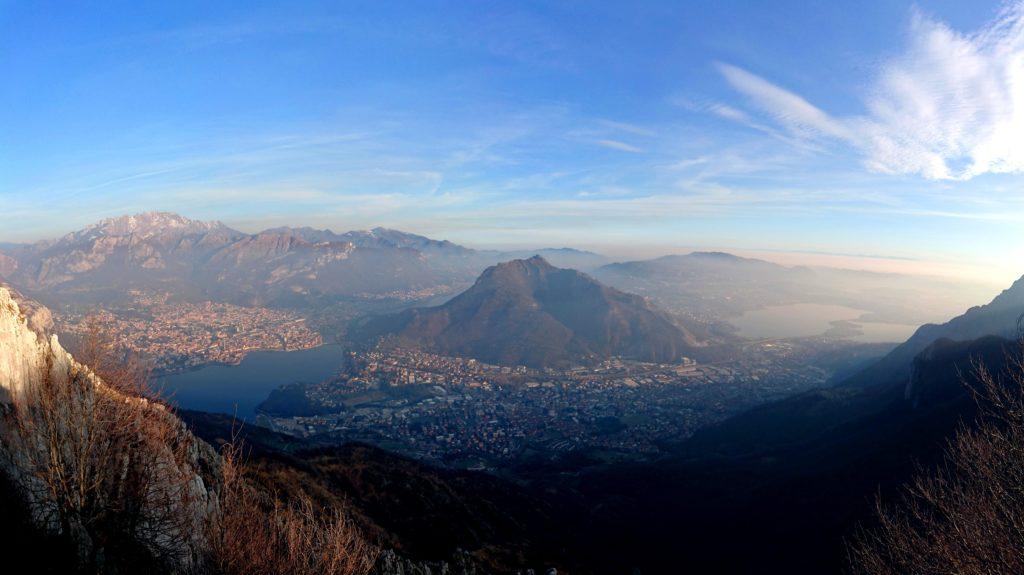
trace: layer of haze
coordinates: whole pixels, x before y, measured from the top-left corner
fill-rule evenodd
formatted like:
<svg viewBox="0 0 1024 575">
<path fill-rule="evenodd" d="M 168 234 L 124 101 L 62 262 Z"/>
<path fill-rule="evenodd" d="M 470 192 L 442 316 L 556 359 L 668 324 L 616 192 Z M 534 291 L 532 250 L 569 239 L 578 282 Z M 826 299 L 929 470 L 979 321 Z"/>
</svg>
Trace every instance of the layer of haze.
<svg viewBox="0 0 1024 575">
<path fill-rule="evenodd" d="M 591 247 L 619 259 L 702 249 L 721 249 L 794 264 L 829 265 L 954 276 L 1003 287 L 1024 272 L 1024 10 L 1018 2 L 974 1 L 752 4 L 748 2 L 467 3 L 384 3 L 274 2 L 215 5 L 206 2 L 71 4 L 0 1 L 0 240 L 25 241 L 51 237 L 108 216 L 158 209 L 224 222 L 248 232 L 276 225 L 310 225 L 339 231 L 383 225 L 481 247 L 556 245 Z"/>
</svg>

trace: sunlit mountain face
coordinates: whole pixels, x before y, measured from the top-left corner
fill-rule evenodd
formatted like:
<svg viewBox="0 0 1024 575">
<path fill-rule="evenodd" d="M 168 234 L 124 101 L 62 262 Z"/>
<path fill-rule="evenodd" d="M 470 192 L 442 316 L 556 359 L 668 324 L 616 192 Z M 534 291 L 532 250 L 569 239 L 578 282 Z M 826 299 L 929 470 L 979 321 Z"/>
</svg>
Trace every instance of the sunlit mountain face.
<svg viewBox="0 0 1024 575">
<path fill-rule="evenodd" d="M 1024 1 L 775 2 L 419 3 L 346 3 L 302 0 L 238 4 L 123 2 L 103 5 L 5 2 L 0 9 L 0 533 L 0 550 L 47 573 L 426 575 L 725 573 L 840 574 L 945 573 L 1024 574 L 1020 527 L 1024 519 L 1024 360 Z"/>
</svg>

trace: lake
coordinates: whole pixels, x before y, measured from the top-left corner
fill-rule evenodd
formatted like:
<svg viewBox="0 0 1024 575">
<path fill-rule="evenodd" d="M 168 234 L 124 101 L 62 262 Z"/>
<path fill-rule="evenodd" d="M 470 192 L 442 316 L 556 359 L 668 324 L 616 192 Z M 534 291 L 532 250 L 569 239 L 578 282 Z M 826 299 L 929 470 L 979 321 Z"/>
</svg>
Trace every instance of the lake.
<svg viewBox="0 0 1024 575">
<path fill-rule="evenodd" d="M 338 345 L 326 345 L 312 349 L 286 352 L 280 351 L 261 351 L 250 353 L 237 365 L 209 365 L 196 370 L 165 376 L 158 381 L 158 387 L 179 408 L 231 414 L 236 414 L 239 418 L 251 421 L 255 416 L 255 407 L 267 398 L 270 392 L 281 385 L 298 382 L 318 382 L 329 378 L 339 370 L 343 361 L 343 348 Z"/>
<path fill-rule="evenodd" d="M 918 326 L 904 324 L 859 321 L 866 311 L 839 305 L 804 303 L 779 306 L 774 306 L 748 312 L 729 321 L 738 328 L 741 336 L 754 339 L 788 338 L 807 337 L 823 335 L 834 327 L 832 322 L 848 322 L 860 330 L 860 334 L 845 337 L 854 341 L 875 343 L 904 341 L 911 336 Z"/>
</svg>

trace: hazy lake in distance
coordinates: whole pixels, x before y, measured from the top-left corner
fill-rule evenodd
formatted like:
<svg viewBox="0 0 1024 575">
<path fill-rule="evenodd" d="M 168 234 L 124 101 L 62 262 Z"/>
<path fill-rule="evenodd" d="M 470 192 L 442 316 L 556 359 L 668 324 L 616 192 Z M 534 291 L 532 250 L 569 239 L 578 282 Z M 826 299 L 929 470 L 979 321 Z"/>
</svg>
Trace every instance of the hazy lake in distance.
<svg viewBox="0 0 1024 575">
<path fill-rule="evenodd" d="M 911 336 L 918 326 L 907 324 L 868 322 L 858 320 L 866 311 L 839 305 L 803 303 L 778 306 L 773 306 L 748 312 L 729 321 L 739 329 L 739 335 L 753 339 L 788 338 L 817 336 L 824 334 L 834 327 L 832 322 L 845 321 L 854 325 L 863 333 L 846 337 L 851 340 L 862 342 L 903 342 Z"/>
<path fill-rule="evenodd" d="M 268 397 L 270 392 L 281 385 L 298 382 L 318 382 L 328 379 L 340 369 L 343 361 L 343 348 L 338 345 L 325 345 L 313 349 L 294 351 L 259 351 L 250 353 L 237 365 L 210 365 L 194 370 L 162 377 L 157 383 L 158 389 L 180 408 L 237 415 L 240 419 L 253 420 L 255 407 Z"/>
</svg>

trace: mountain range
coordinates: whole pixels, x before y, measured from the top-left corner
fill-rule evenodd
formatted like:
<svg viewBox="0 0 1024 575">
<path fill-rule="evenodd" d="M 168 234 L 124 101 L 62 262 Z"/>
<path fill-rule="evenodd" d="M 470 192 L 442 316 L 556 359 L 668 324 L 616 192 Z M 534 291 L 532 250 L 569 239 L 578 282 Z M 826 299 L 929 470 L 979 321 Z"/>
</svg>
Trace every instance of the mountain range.
<svg viewBox="0 0 1024 575">
<path fill-rule="evenodd" d="M 131 291 L 163 291 L 178 299 L 301 309 L 328 317 L 346 318 L 401 309 L 411 304 L 440 302 L 470 285 L 483 270 L 500 262 L 539 255 L 555 266 L 585 271 L 608 286 L 650 298 L 663 309 L 688 321 L 691 330 L 700 331 L 710 325 L 715 337 L 729 337 L 734 329 L 727 323 L 740 314 L 770 306 L 806 303 L 841 305 L 861 310 L 867 320 L 918 325 L 951 315 L 984 296 L 978 287 L 940 279 L 829 268 L 791 267 L 719 252 L 701 252 L 613 264 L 601 254 L 570 248 L 543 248 L 535 250 L 480 250 L 437 239 L 385 228 L 339 233 L 305 227 L 280 227 L 247 234 L 217 222 L 202 222 L 162 211 L 108 219 L 57 239 L 30 244 L 0 244 L 0 277 L 51 306 L 121 303 Z M 323 314 L 331 306 L 345 308 Z M 345 330 L 343 318 L 336 327 Z"/>
<path fill-rule="evenodd" d="M 215 298 L 235 303 L 266 304 L 277 301 L 312 300 L 322 296 L 351 296 L 440 287 L 459 279 L 457 267 L 447 263 L 467 253 L 464 248 L 386 229 L 340 235 L 327 231 L 281 228 L 249 235 L 215 222 L 200 222 L 169 213 L 147 213 L 110 219 L 52 241 L 45 241 L 9 249 L 0 265 L 2 275 L 25 290 L 51 296 L 72 296 L 78 300 L 112 300 L 132 289 L 154 289 L 170 291 L 180 298 Z"/>
<path fill-rule="evenodd" d="M 496 364 L 553 367 L 589 363 L 615 356 L 655 362 L 671 362 L 696 351 L 700 344 L 695 336 L 645 299 L 604 285 L 587 275 L 575 270 L 554 267 L 539 255 L 528 259 L 505 262 L 486 269 L 471 287 L 446 303 L 436 307 L 411 309 L 396 315 L 371 321 L 366 331 L 368 337 L 387 336 L 400 346 L 410 346 L 445 355 L 469 357 Z"/>
<path fill-rule="evenodd" d="M 450 292 L 469 283 L 486 266 L 519 256 L 523 253 L 471 249 L 446 241 L 384 228 L 341 233 L 304 227 L 279 227 L 252 234 L 240 232 L 217 222 L 201 222 L 163 211 L 107 219 L 57 239 L 27 244 L 4 244 L 0 249 L 0 277 L 52 304 L 66 303 L 115 302 L 131 290 L 163 290 L 181 299 L 213 299 L 236 304 L 319 307 L 341 298 L 380 298 L 416 299 Z M 607 262 L 602 256 L 568 248 L 538 250 L 561 261 L 588 262 L 594 266 Z"/>
</svg>

